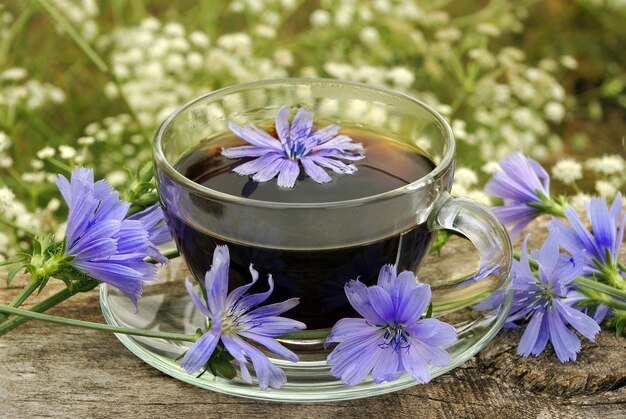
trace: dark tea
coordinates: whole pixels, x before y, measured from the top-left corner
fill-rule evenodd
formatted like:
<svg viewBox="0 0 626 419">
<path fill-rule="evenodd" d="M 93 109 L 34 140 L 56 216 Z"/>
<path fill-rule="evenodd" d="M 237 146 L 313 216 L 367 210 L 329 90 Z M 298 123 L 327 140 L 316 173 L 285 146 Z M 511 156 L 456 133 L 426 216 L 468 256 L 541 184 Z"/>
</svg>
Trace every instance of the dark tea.
<svg viewBox="0 0 626 419">
<path fill-rule="evenodd" d="M 416 225 L 398 234 L 334 248 L 291 249 L 280 245 L 264 247 L 232 238 L 219 237 L 211 231 L 211 226 L 191 226 L 167 210 L 168 222 L 180 250 L 194 276 L 200 280 L 211 267 L 213 251 L 217 245 L 228 245 L 230 252 L 230 289 L 249 283 L 251 279 L 249 268 L 251 262 L 260 275 L 260 279 L 251 292 L 267 291 L 267 277 L 270 273 L 274 279 L 275 287 L 270 303 L 294 297 L 300 297 L 300 304 L 284 315 L 305 323 L 308 329 L 330 328 L 338 320 L 344 317 L 356 316 L 344 294 L 344 283 L 355 278 L 369 286 L 376 282 L 380 268 L 387 263 L 394 264 L 399 271 L 408 270 L 415 272 L 429 249 L 435 234 L 423 225 Z M 251 159 L 247 158 L 231 159 L 221 156 L 221 148 L 246 144 L 243 140 L 230 136 L 203 141 L 180 158 L 175 167 L 186 178 L 216 191 L 252 200 L 286 203 L 328 203 L 378 195 L 401 187 L 425 176 L 435 168 L 434 163 L 417 148 L 364 130 L 346 129 L 341 132 L 364 145 L 366 158 L 354 163 L 358 170 L 355 174 L 339 174 L 329 172 L 333 179 L 329 184 L 319 184 L 301 173 L 294 188 L 290 189 L 277 187 L 276 179 L 261 183 L 253 182 L 250 177 L 236 175 L 231 169 Z M 241 228 L 259 220 L 241 219 Z M 271 238 L 273 233 L 268 230 L 267 235 Z M 389 217 L 386 213 L 378 217 Z"/>
</svg>

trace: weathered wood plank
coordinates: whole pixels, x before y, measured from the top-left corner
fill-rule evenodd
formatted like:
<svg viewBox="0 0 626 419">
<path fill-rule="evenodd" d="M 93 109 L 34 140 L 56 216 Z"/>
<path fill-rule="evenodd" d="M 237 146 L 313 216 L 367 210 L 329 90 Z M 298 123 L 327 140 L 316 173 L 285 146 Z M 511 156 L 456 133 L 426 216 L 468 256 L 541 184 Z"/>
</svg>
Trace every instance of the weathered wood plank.
<svg viewBox="0 0 626 419">
<path fill-rule="evenodd" d="M 73 329 L 33 321 L 0 338 L 0 417 L 192 417 L 204 416 L 231 417 L 389 417 L 417 416 L 422 417 L 626 417 L 626 339 L 616 339 L 610 332 L 602 332 L 595 343 L 584 343 L 577 363 L 560 364 L 550 349 L 539 357 L 524 359 L 514 355 L 521 330 L 504 331 L 482 352 L 463 366 L 425 386 L 418 386 L 393 394 L 355 401 L 304 405 L 269 403 L 231 397 L 206 391 L 172 379 L 137 359 L 112 336 L 98 332 Z M 54 314 L 94 321 L 103 321 L 96 291 L 81 295 L 49 311 Z M 0 287 L 0 303 L 7 303 L 19 290 L 19 279 L 10 288 Z M 537 227 L 533 243 L 540 243 L 545 231 Z M 445 250 L 466 258 L 460 246 Z M 60 289 L 62 285 L 52 283 L 45 295 Z M 544 219 L 535 226 L 546 225 Z"/>
</svg>

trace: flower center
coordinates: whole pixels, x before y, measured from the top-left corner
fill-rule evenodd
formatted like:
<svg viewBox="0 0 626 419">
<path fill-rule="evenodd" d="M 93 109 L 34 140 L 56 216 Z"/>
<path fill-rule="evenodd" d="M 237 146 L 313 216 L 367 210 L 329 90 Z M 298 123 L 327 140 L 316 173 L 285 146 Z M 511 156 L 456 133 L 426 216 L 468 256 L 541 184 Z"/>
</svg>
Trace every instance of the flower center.
<svg viewBox="0 0 626 419">
<path fill-rule="evenodd" d="M 393 324 L 388 324 L 385 329 L 383 336 L 384 342 L 378 346 L 382 349 L 385 349 L 390 347 L 396 351 L 400 349 L 407 348 L 410 346 L 410 335 L 406 330 L 406 326 L 401 323 L 394 322 Z"/>
<path fill-rule="evenodd" d="M 300 140 L 296 140 L 286 144 L 284 151 L 287 156 L 292 160 L 296 160 L 309 154 L 310 152 L 305 145 L 304 141 Z"/>
<path fill-rule="evenodd" d="M 221 334 L 235 334 L 241 330 L 241 318 L 243 313 L 235 309 L 235 307 L 231 307 L 231 308 L 221 315 Z"/>
</svg>

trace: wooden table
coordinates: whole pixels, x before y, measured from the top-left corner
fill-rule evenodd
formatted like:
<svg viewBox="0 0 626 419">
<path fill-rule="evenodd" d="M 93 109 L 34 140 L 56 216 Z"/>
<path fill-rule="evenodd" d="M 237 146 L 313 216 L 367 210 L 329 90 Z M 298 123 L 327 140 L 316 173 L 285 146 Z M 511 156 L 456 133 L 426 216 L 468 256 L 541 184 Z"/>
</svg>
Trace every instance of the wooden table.
<svg viewBox="0 0 626 419">
<path fill-rule="evenodd" d="M 522 330 L 505 330 L 482 352 L 463 366 L 425 385 L 387 395 L 354 401 L 312 404 L 286 404 L 261 402 L 212 393 L 178 381 L 145 364 L 129 352 L 114 336 L 94 331 L 68 328 L 36 321 L 32 321 L 0 338 L 0 417 L 128 417 L 139 418 L 184 417 L 313 417 L 317 418 L 372 417 L 543 417 L 626 417 L 626 338 L 617 339 L 608 331 L 601 332 L 595 344 L 585 341 L 576 363 L 559 363 L 550 347 L 540 357 L 522 358 L 514 354 Z M 80 295 L 49 311 L 53 314 L 93 321 L 103 321 L 96 291 Z M 10 288 L 0 287 L 0 303 L 7 304 L 24 283 L 17 279 Z M 444 249 L 442 258 L 464 257 L 464 246 L 453 245 Z M 544 233 L 545 219 L 535 223 L 534 245 L 540 242 Z M 59 290 L 61 285 L 52 281 L 43 296 Z"/>
</svg>

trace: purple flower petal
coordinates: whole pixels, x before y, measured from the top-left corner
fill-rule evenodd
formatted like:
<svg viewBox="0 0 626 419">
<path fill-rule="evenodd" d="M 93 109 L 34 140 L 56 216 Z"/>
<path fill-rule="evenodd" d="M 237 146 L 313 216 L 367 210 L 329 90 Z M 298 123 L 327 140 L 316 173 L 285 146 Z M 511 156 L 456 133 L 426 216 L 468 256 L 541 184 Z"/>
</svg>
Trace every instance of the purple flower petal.
<svg viewBox="0 0 626 419">
<path fill-rule="evenodd" d="M 332 179 L 323 168 L 328 168 L 338 173 L 353 174 L 358 170 L 354 165 L 345 164 L 342 160 L 354 161 L 364 158 L 362 144 L 352 142 L 351 138 L 345 135 L 337 135 L 341 127 L 329 125 L 313 133 L 313 114 L 303 108 L 299 109 L 290 126 L 289 123 L 289 109 L 283 105 L 277 113 L 275 124 L 278 140 L 252 124 L 243 127 L 230 123 L 229 127 L 233 133 L 248 142 L 251 146 L 240 146 L 222 149 L 222 155 L 229 158 L 256 157 L 259 158 L 236 167 L 232 170 L 241 175 L 252 175 L 255 182 L 266 182 L 278 175 L 278 186 L 289 188 L 294 186 L 299 175 L 301 162 L 306 174 L 318 183 L 327 183 Z"/>
<path fill-rule="evenodd" d="M 384 355 L 379 356 L 373 367 L 371 374 L 374 381 L 376 384 L 386 381 L 393 381 L 399 378 L 404 371 L 403 370 L 399 352 L 395 351 L 387 351 Z"/>
<path fill-rule="evenodd" d="M 232 170 L 237 174 L 245 176 L 255 174 L 260 171 L 264 169 L 269 165 L 282 161 L 283 157 L 280 153 L 267 153 L 256 159 L 238 166 Z"/>
<path fill-rule="evenodd" d="M 304 108 L 300 108 L 296 114 L 291 124 L 290 133 L 290 139 L 292 143 L 298 140 L 306 140 L 309 136 L 312 130 L 313 126 L 313 113 L 305 110 Z"/>
<path fill-rule="evenodd" d="M 448 365 L 451 360 L 449 353 L 441 347 L 455 342 L 457 338 L 454 327 L 435 319 L 419 319 L 429 303 L 431 295 L 430 288 L 427 284 L 418 284 L 413 273 L 405 271 L 396 276 L 395 268 L 391 265 L 384 265 L 379 272 L 378 285 L 367 287 L 358 281 L 350 281 L 345 287 L 346 295 L 354 309 L 365 318 L 361 319 L 343 319 L 336 323 L 326 341 L 326 345 L 333 342 L 339 342 L 327 359 L 332 375 L 339 378 L 349 385 L 359 384 L 370 372 L 375 382 L 396 380 L 404 370 L 419 382 L 424 383 L 430 379 L 428 363 L 438 366 Z"/>
<path fill-rule="evenodd" d="M 275 127 L 281 143 L 283 147 L 290 142 L 289 114 L 289 110 L 286 106 L 282 106 L 279 110 L 276 117 L 275 123 Z"/>
<path fill-rule="evenodd" d="M 271 137 L 259 134 L 258 132 L 253 130 L 249 127 L 242 127 L 232 123 L 229 123 L 228 126 L 230 130 L 238 136 L 254 146 L 262 147 L 268 149 L 276 151 L 280 151 L 281 149 L 280 143 Z"/>
<path fill-rule="evenodd" d="M 539 264 L 539 270 L 543 281 L 546 285 L 552 276 L 557 265 L 559 253 L 559 248 L 558 229 L 550 233 L 541 248 L 538 260 Z"/>
<path fill-rule="evenodd" d="M 298 299 L 293 299 L 248 311 L 269 298 L 273 288 L 273 281 L 270 275 L 268 278 L 269 288 L 267 292 L 248 295 L 247 292 L 258 279 L 258 272 L 250 265 L 252 282 L 237 288 L 227 295 L 230 258 L 227 246 L 217 246 L 214 252 L 211 270 L 206 275 L 206 301 L 202 301 L 199 295 L 194 292 L 190 281 L 186 282 L 187 290 L 193 302 L 210 320 L 210 329 L 203 334 L 200 340 L 193 345 L 188 354 L 200 346 L 190 363 L 196 366 L 206 365 L 211 355 L 205 356 L 207 352 L 204 344 L 199 342 L 207 335 L 216 335 L 216 345 L 220 338 L 225 348 L 239 364 L 243 381 L 251 383 L 251 377 L 248 368 L 248 357 L 252 362 L 261 388 L 273 387 L 278 388 L 286 382 L 286 377 L 283 371 L 271 363 L 263 353 L 241 338 L 245 338 L 262 345 L 277 355 L 294 362 L 298 360 L 297 356 L 272 338 L 306 328 L 303 323 L 276 315 L 290 309 L 298 303 Z"/>
<path fill-rule="evenodd" d="M 551 341 L 557 356 L 561 362 L 572 361 L 576 361 L 576 355 L 580 350 L 580 340 L 574 333 L 567 329 L 559 313 L 556 309 L 553 308 L 547 311 L 548 321 L 548 328 Z"/>
<path fill-rule="evenodd" d="M 401 295 L 395 314 L 397 320 L 404 323 L 411 323 L 415 322 L 423 315 L 427 308 L 431 299 L 431 293 L 430 286 L 426 284 L 420 284 L 419 290 L 416 292 L 411 292 Z"/>
<path fill-rule="evenodd" d="M 275 354 L 283 358 L 292 362 L 298 362 L 299 360 L 298 356 L 290 350 L 286 348 L 273 338 L 261 334 L 257 334 L 251 331 L 242 331 L 237 335 L 247 338 L 256 342 L 264 346 L 270 351 Z"/>
<path fill-rule="evenodd" d="M 300 158 L 300 161 L 304 169 L 306 174 L 310 177 L 316 182 L 321 184 L 330 182 L 332 179 L 323 169 L 316 164 L 308 157 Z"/>
<path fill-rule="evenodd" d="M 283 157 L 279 157 L 274 159 L 267 165 L 262 169 L 257 172 L 253 177 L 253 180 L 260 182 L 264 182 L 269 180 L 275 177 L 280 171 L 285 161 L 289 160 Z"/>
<path fill-rule="evenodd" d="M 540 331 L 543 320 L 544 313 L 541 311 L 537 311 L 531 318 L 518 345 L 517 354 L 526 357 L 531 354 L 536 345 L 537 341 Z"/>
<path fill-rule="evenodd" d="M 213 264 L 210 271 L 207 272 L 205 276 L 205 288 L 207 295 L 208 308 L 213 313 L 218 313 L 225 305 L 228 287 L 228 273 L 230 261 L 228 249 L 226 246 L 217 246 L 214 252 L 213 260 Z"/>
<path fill-rule="evenodd" d="M 299 304 L 299 298 L 292 298 L 282 302 L 270 304 L 264 306 L 258 307 L 248 313 L 249 316 L 254 317 L 262 317 L 275 316 L 283 313 L 291 309 Z"/>
<path fill-rule="evenodd" d="M 263 147 L 255 146 L 235 146 L 237 147 L 223 148 L 221 154 L 226 157 L 229 158 L 254 157 L 262 156 L 267 153 L 267 149 Z"/>
<path fill-rule="evenodd" d="M 385 319 L 381 317 L 373 307 L 369 299 L 368 287 L 358 281 L 350 280 L 344 287 L 347 299 L 355 310 L 368 321 L 373 324 L 385 324 Z"/>
<path fill-rule="evenodd" d="M 557 310 L 565 320 L 575 328 L 578 332 L 591 341 L 595 341 L 595 336 L 599 333 L 600 327 L 596 321 L 582 312 L 576 309 L 563 304 L 560 300 L 555 300 L 555 306 Z"/>
<path fill-rule="evenodd" d="M 203 303 L 200 297 L 196 293 L 193 289 L 193 285 L 188 276 L 185 280 L 185 284 L 187 291 L 191 298 L 194 304 L 206 317 L 212 317 L 216 314 L 210 312 L 206 306 Z"/>
<path fill-rule="evenodd" d="M 260 388 L 263 390 L 268 388 L 268 386 L 277 389 L 283 386 L 287 380 L 285 373 L 279 368 L 270 362 L 268 358 L 260 351 L 237 336 L 233 334 L 232 338 L 244 351 L 249 358 L 250 358 L 255 369 Z"/>
<path fill-rule="evenodd" d="M 292 188 L 294 186 L 297 179 L 300 173 L 298 162 L 291 160 L 283 160 L 283 162 L 278 175 L 278 187 Z"/>
<path fill-rule="evenodd" d="M 416 325 L 412 327 L 412 333 L 419 335 L 419 340 L 431 346 L 446 346 L 455 343 L 457 339 L 457 334 L 455 328 L 449 324 L 433 318 L 426 318 L 418 321 Z"/>
<path fill-rule="evenodd" d="M 210 331 L 210 332 L 203 334 L 199 339 L 185 354 L 181 362 L 181 366 L 187 373 L 195 373 L 205 366 L 213 352 L 219 340 L 220 335 L 216 332 Z"/>
<path fill-rule="evenodd" d="M 420 353 L 417 345 L 412 345 L 405 351 L 400 352 L 402 364 L 407 373 L 418 382 L 424 384 L 430 382 L 430 371 L 427 363 Z"/>
</svg>

